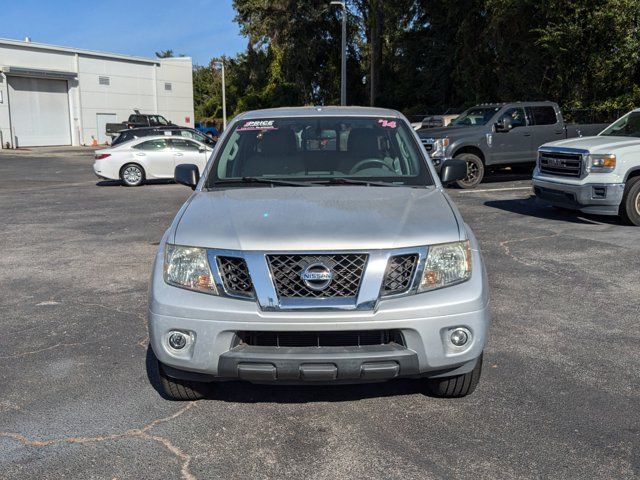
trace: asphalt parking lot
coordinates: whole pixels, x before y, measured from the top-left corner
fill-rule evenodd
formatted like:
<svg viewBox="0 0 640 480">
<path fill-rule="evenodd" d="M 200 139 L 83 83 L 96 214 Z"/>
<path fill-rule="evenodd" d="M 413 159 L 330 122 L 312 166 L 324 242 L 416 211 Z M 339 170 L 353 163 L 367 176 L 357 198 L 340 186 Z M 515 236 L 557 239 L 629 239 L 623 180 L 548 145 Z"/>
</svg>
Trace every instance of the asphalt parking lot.
<svg viewBox="0 0 640 480">
<path fill-rule="evenodd" d="M 504 174 L 490 177 L 477 191 L 449 191 L 482 245 L 492 290 L 493 325 L 485 356 L 483 377 L 475 394 L 461 400 L 440 400 L 423 395 L 413 380 L 361 386 L 317 387 L 264 386 L 236 383 L 223 384 L 213 398 L 195 403 L 177 403 L 162 399 L 147 378 L 146 290 L 152 262 L 160 237 L 191 190 L 167 183 L 129 189 L 95 179 L 91 170 L 92 151 L 85 149 L 58 148 L 16 153 L 0 152 L 0 220 L 3 228 L 0 278 L 0 477 L 13 479 L 46 478 L 118 479 L 207 478 L 628 478 L 640 475 L 640 331 L 639 312 L 640 230 L 607 218 L 569 214 L 537 205 L 530 197 L 529 180 Z"/>
</svg>

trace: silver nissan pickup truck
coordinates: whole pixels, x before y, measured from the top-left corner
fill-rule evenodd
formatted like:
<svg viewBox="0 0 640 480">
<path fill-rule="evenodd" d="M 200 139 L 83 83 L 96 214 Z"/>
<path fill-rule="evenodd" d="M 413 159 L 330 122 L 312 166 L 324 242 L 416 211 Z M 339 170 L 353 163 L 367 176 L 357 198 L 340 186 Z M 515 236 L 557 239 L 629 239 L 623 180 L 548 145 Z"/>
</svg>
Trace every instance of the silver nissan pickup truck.
<svg viewBox="0 0 640 480">
<path fill-rule="evenodd" d="M 459 398 L 474 391 L 481 373 L 483 352 L 490 322 L 487 279 L 477 240 L 441 185 L 467 176 L 465 161 L 449 160 L 442 165 L 439 179 L 421 142 L 403 115 L 387 109 L 348 107 L 302 107 L 249 112 L 238 116 L 224 133 L 204 171 L 186 163 L 175 167 L 175 180 L 195 190 L 162 238 L 152 273 L 149 298 L 150 355 L 158 368 L 151 369 L 166 398 L 192 400 L 205 396 L 216 381 L 244 380 L 256 383 L 337 383 L 378 382 L 401 377 L 416 378 L 430 395 Z"/>
</svg>

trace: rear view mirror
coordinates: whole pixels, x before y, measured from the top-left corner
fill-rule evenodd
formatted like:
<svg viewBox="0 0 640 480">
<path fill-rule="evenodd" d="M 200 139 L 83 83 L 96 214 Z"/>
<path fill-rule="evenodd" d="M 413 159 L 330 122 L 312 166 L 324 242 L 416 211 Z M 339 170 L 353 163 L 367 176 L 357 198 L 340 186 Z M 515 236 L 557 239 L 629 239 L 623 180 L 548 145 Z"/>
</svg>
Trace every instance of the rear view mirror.
<svg viewBox="0 0 640 480">
<path fill-rule="evenodd" d="M 174 172 L 174 179 L 176 183 L 188 186 L 193 190 L 194 190 L 198 182 L 200 177 L 198 167 L 193 164 L 182 164 L 176 166 Z"/>
<path fill-rule="evenodd" d="M 467 168 L 467 162 L 462 160 L 455 159 L 451 159 L 444 162 L 440 170 L 440 174 L 441 182 L 445 184 L 456 181 L 465 179 L 468 175 Z"/>
</svg>

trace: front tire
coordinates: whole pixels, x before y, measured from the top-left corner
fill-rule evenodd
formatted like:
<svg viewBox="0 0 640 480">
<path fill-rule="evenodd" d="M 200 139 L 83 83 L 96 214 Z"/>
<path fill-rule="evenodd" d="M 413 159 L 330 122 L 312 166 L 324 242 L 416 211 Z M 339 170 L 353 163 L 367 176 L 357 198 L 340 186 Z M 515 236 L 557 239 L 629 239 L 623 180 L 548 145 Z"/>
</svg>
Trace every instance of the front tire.
<svg viewBox="0 0 640 480">
<path fill-rule="evenodd" d="M 134 163 L 130 163 L 125 165 L 121 168 L 120 174 L 120 178 L 124 186 L 132 187 L 139 186 L 143 184 L 145 179 L 145 174 L 144 169 L 139 165 Z"/>
<path fill-rule="evenodd" d="M 193 401 L 201 399 L 205 397 L 206 384 L 199 382 L 177 379 L 168 376 L 164 370 L 161 363 L 158 360 L 158 366 L 157 370 L 159 375 L 160 385 L 163 394 L 169 399 L 179 401 Z"/>
<path fill-rule="evenodd" d="M 635 177 L 627 181 L 620 207 L 620 215 L 625 222 L 631 225 L 640 226 L 640 177 Z"/>
<path fill-rule="evenodd" d="M 455 184 L 462 189 L 470 189 L 474 188 L 482 182 L 485 171 L 485 166 L 480 157 L 471 153 L 463 153 L 454 157 L 464 161 L 467 163 L 467 176 L 465 179 L 456 181 Z"/>
<path fill-rule="evenodd" d="M 427 393 L 435 397 L 446 398 L 458 398 L 466 396 L 473 393 L 479 381 L 481 375 L 483 358 L 482 353 L 477 361 L 473 370 L 465 374 L 449 377 L 430 379 L 426 379 L 426 387 Z"/>
</svg>

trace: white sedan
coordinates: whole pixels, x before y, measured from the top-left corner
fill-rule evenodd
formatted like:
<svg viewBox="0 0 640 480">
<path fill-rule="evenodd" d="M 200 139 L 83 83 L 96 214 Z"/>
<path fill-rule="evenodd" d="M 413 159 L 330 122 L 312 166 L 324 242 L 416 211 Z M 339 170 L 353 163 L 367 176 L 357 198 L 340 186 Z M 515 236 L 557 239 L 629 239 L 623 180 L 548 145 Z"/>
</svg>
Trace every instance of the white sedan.
<svg viewBox="0 0 640 480">
<path fill-rule="evenodd" d="M 123 143 L 111 148 L 99 150 L 95 152 L 94 172 L 98 177 L 106 179 L 119 180 L 126 186 L 139 186 L 147 180 L 158 179 L 170 179 L 174 177 L 174 168 L 180 164 L 196 164 L 202 173 L 211 153 L 212 148 L 196 140 L 163 135 L 143 137 Z"/>
</svg>

